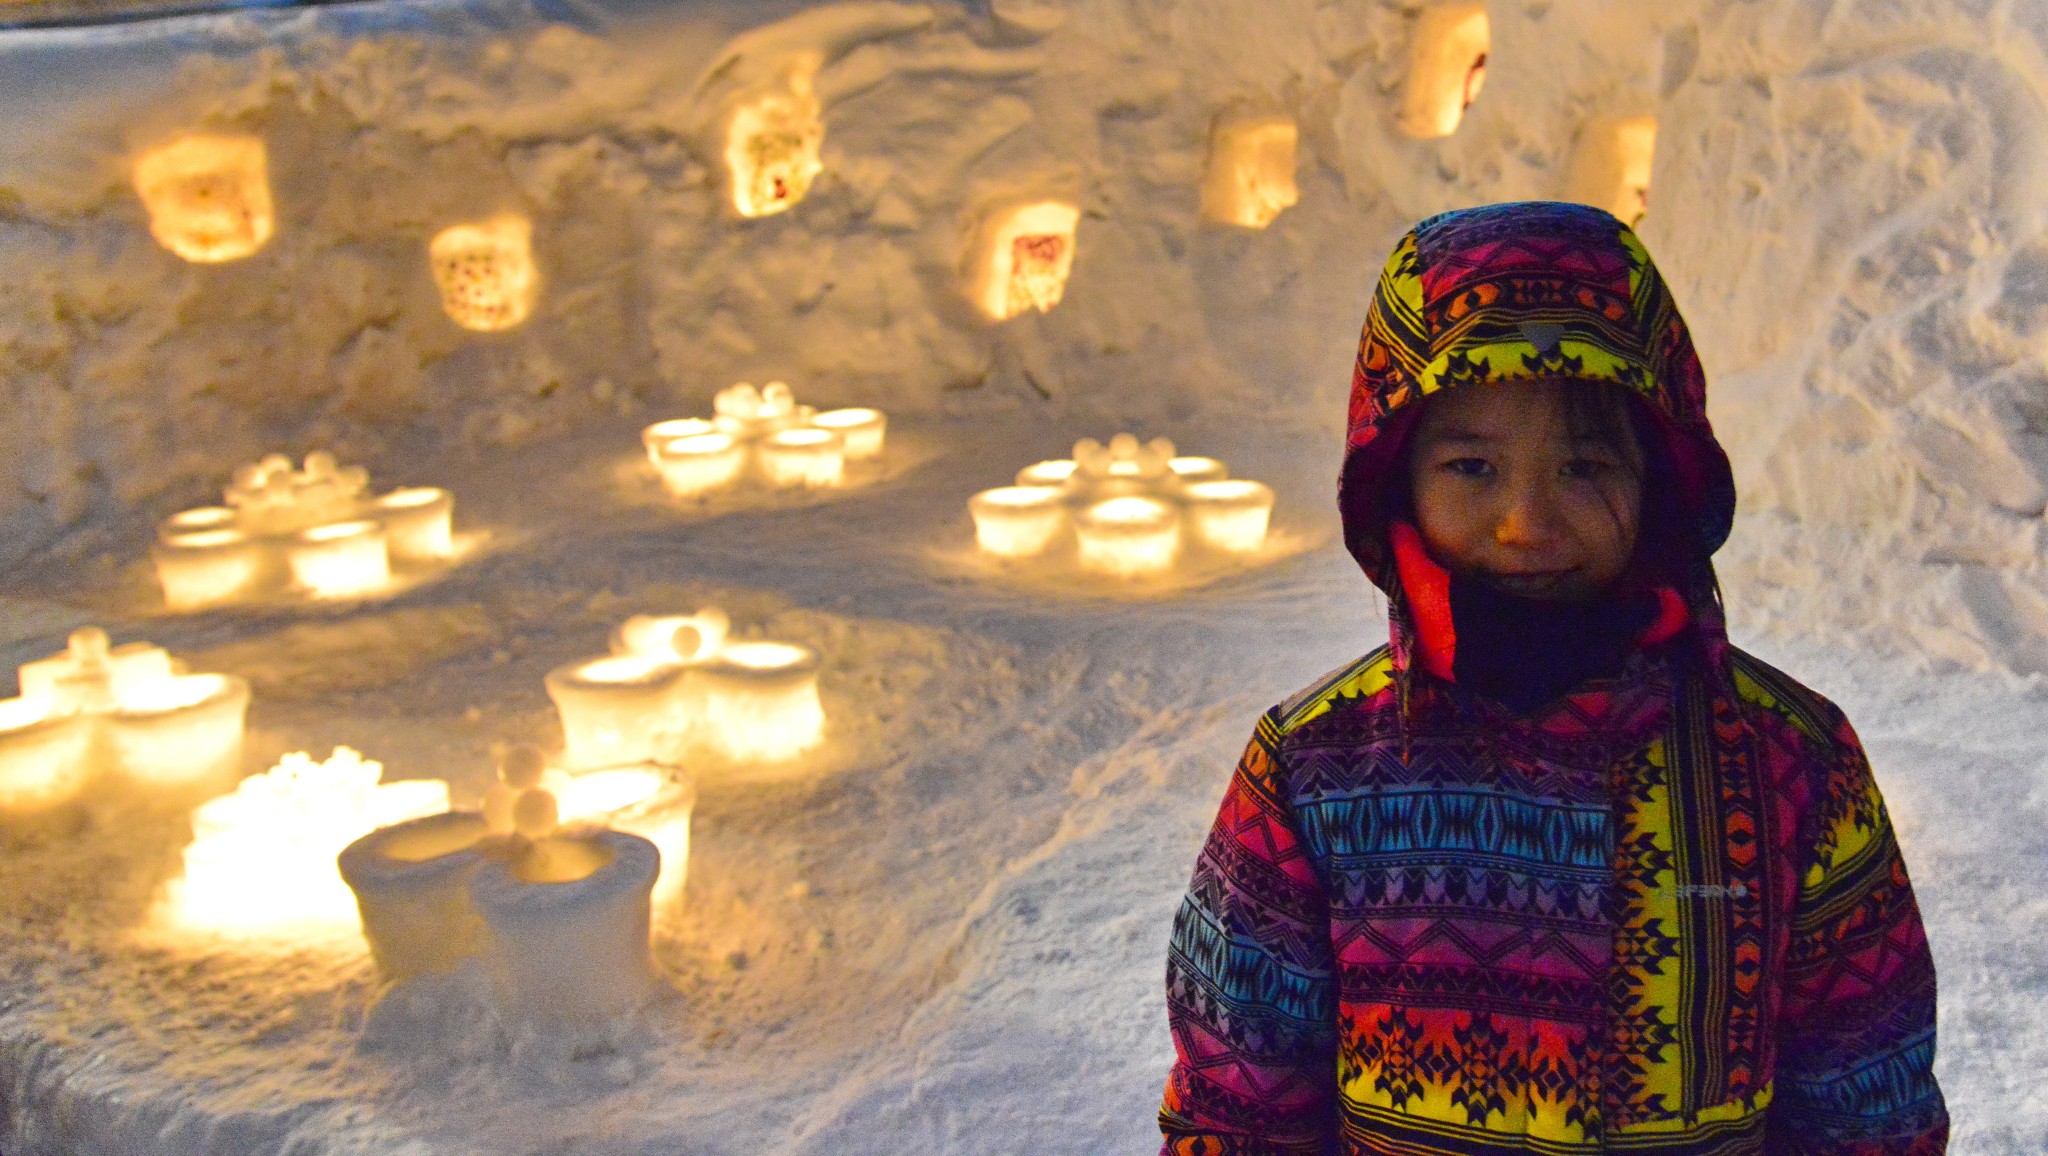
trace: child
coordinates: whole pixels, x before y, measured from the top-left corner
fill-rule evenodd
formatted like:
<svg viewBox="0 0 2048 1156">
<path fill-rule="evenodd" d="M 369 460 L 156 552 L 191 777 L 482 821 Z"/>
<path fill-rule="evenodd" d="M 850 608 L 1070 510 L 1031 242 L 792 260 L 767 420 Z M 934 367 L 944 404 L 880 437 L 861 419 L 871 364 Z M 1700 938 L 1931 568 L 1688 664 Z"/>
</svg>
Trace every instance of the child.
<svg viewBox="0 0 2048 1156">
<path fill-rule="evenodd" d="M 1348 548 L 1390 601 L 1391 643 L 1266 714 L 1236 771 L 1174 927 L 1168 967 L 1168 1010 L 1178 1054 L 1160 1116 L 1169 1156 L 1361 1153 L 1921 1154 L 1945 1150 L 1948 1117 L 1934 1077 L 1935 978 L 1920 919 L 1880 797 L 1854 733 L 1835 706 L 1727 642 L 1710 556 L 1731 529 L 1733 477 L 1705 416 L 1704 377 L 1672 299 L 1635 235 L 1604 211 L 1528 202 L 1449 213 L 1423 222 L 1397 245 L 1372 301 L 1356 365 L 1340 503 Z"/>
</svg>

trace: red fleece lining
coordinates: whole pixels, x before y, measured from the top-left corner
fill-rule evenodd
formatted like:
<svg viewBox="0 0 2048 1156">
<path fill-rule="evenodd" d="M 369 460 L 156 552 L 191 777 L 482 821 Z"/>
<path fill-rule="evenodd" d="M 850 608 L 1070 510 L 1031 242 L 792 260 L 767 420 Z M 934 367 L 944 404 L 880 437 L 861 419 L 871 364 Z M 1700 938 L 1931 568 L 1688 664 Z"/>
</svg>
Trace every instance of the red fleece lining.
<svg viewBox="0 0 2048 1156">
<path fill-rule="evenodd" d="M 1455 682 L 1456 631 L 1450 605 L 1450 578 L 1447 571 L 1430 556 L 1418 530 L 1408 522 L 1396 521 L 1389 526 L 1389 540 L 1415 632 L 1418 664 L 1428 673 L 1447 682 Z M 1660 644 L 1677 636 L 1691 622 L 1689 610 L 1676 590 L 1665 585 L 1654 590 L 1660 606 L 1656 620 L 1638 636 L 1637 645 L 1645 647 Z"/>
</svg>

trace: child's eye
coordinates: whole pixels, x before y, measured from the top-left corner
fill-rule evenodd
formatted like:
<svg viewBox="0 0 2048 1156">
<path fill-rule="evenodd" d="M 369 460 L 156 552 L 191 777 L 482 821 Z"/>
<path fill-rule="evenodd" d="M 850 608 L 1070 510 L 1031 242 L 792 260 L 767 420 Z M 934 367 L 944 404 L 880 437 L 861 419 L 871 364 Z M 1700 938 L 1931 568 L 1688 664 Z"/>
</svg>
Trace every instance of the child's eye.
<svg viewBox="0 0 2048 1156">
<path fill-rule="evenodd" d="M 1443 462 L 1440 468 L 1460 476 L 1478 478 L 1491 476 L 1493 469 L 1492 464 L 1485 459 L 1473 457 L 1464 457 Z"/>
<path fill-rule="evenodd" d="M 1613 463 L 1593 458 L 1578 458 L 1567 462 L 1561 471 L 1566 478 L 1574 480 L 1591 480 L 1603 477 L 1616 468 Z"/>
</svg>

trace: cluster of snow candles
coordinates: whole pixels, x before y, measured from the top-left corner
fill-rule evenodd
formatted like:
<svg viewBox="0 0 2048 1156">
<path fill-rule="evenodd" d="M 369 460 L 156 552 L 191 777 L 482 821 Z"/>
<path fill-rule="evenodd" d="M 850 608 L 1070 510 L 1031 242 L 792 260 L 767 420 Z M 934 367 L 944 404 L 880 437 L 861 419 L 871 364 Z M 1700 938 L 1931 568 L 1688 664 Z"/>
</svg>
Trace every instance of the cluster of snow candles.
<svg viewBox="0 0 2048 1156">
<path fill-rule="evenodd" d="M 573 772 L 632 765 L 677 763 L 688 750 L 701 749 L 734 764 L 787 762 L 821 743 L 826 721 L 818 689 L 821 656 L 810 647 L 786 642 L 731 638 L 728 615 L 715 607 L 687 616 L 635 616 L 614 633 L 610 655 L 563 666 L 546 675 L 546 688 L 560 715 L 565 741 L 562 766 Z"/>
<path fill-rule="evenodd" d="M 1256 554 L 1265 544 L 1274 497 L 1272 490 L 1259 482 L 1230 478 L 1224 464 L 1213 458 L 1178 455 L 1172 443 L 1163 438 L 1144 443 L 1128 433 L 1116 435 L 1107 446 L 1088 438 L 1076 444 L 1073 458 L 1041 462 L 1021 470 L 1014 485 L 977 493 L 969 502 L 979 548 L 1002 559 L 1029 559 L 1051 554 L 1071 534 L 1082 569 L 1121 578 L 1155 575 L 1173 568 L 1188 545 L 1229 556 Z"/>
<path fill-rule="evenodd" d="M 683 888 L 693 790 L 653 768 L 618 769 L 573 776 L 548 769 L 538 749 L 517 746 L 506 753 L 480 812 L 450 811 L 387 826 L 355 840 L 339 853 L 336 869 L 354 896 L 362 927 L 380 971 L 393 982 L 453 971 L 471 959 L 481 963 L 509 1014 L 556 1023 L 599 1020 L 626 1009 L 653 987 L 648 952 L 652 905 L 671 902 Z"/>
<path fill-rule="evenodd" d="M 452 525 L 453 497 L 446 490 L 428 487 L 404 488 L 373 497 L 367 493 L 368 475 L 359 467 L 340 468 L 330 453 L 309 453 L 302 468 L 295 468 L 289 458 L 276 454 L 237 471 L 221 506 L 193 508 L 173 515 L 161 525 L 152 557 L 167 605 L 175 609 L 201 608 L 288 588 L 318 599 L 354 598 L 383 592 L 392 586 L 394 566 L 424 566 L 445 562 L 456 553 Z"/>
<path fill-rule="evenodd" d="M 843 484 L 850 463 L 869 463 L 883 455 L 887 415 L 872 408 L 846 408 L 822 411 L 798 403 L 784 382 L 772 382 L 760 389 L 749 383 L 736 384 L 714 395 L 714 417 L 673 419 L 647 426 L 642 433 L 643 447 L 667 490 L 677 497 L 698 497 L 731 487 L 751 478 L 776 489 L 823 488 Z"/>
<path fill-rule="evenodd" d="M 112 646 L 105 631 L 90 627 L 72 633 L 66 652 L 19 667 L 20 696 L 0 701 L 0 816 L 33 814 L 75 799 L 102 769 L 145 788 L 179 794 L 214 793 L 230 783 L 239 766 L 250 689 L 245 681 L 232 675 L 188 673 L 163 649 L 141 642 Z"/>
</svg>

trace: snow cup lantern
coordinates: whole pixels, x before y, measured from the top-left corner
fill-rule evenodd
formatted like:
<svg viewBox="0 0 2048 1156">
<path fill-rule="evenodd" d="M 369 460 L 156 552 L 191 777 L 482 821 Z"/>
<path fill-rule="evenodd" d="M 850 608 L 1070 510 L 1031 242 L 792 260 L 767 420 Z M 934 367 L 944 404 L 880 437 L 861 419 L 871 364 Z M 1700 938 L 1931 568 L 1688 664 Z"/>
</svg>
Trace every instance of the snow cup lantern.
<svg viewBox="0 0 2048 1156">
<path fill-rule="evenodd" d="M 191 135 L 146 151 L 135 160 L 132 182 L 147 214 L 152 237 L 174 254 L 193 263 L 223 263 L 253 255 L 273 235 L 275 224 L 264 141 L 248 135 Z"/>
<path fill-rule="evenodd" d="M 532 251 L 530 220 L 521 214 L 507 213 L 482 221 L 453 225 L 436 234 L 429 245 L 429 261 L 446 315 L 460 327 L 481 332 L 503 331 L 520 325 L 532 312 L 540 282 Z"/>
<path fill-rule="evenodd" d="M 670 419 L 643 428 L 642 445 L 665 488 L 675 497 L 697 498 L 735 485 L 750 476 L 775 489 L 831 488 L 845 483 L 849 463 L 865 463 L 881 457 L 886 441 L 886 414 L 866 407 L 822 411 L 797 403 L 787 383 L 773 382 L 761 388 L 741 382 L 714 395 L 714 417 Z"/>
<path fill-rule="evenodd" d="M 1261 230 L 1299 199 L 1295 177 L 1299 131 L 1292 119 L 1276 116 L 1253 119 L 1220 120 L 1213 129 L 1201 193 L 1201 214 L 1208 221 Z"/>
<path fill-rule="evenodd" d="M 807 59 L 791 70 L 786 86 L 751 95 L 735 107 L 727 123 L 724 152 L 733 209 L 743 218 L 759 218 L 787 211 L 802 200 L 823 168 L 820 156 L 825 130 L 813 82 L 817 61 Z"/>
<path fill-rule="evenodd" d="M 1438 139 L 1454 134 L 1483 87 L 1490 48 L 1490 24 L 1484 3 L 1446 3 L 1424 9 L 1416 19 L 1409 55 L 1408 70 L 1402 87 L 1396 117 L 1400 129 L 1416 139 Z"/>
<path fill-rule="evenodd" d="M 114 647 L 104 630 L 86 627 L 71 634 L 66 652 L 19 667 L 20 696 L 0 701 L 0 816 L 33 814 L 76 798 L 102 768 L 142 789 L 179 796 L 212 795 L 232 783 L 239 768 L 250 689 L 245 680 L 229 675 L 188 673 L 162 649 L 139 641 Z"/>
<path fill-rule="evenodd" d="M 1088 438 L 1076 444 L 1073 458 L 1040 462 L 1019 470 L 1015 485 L 983 491 L 968 501 L 979 550 L 993 557 L 1011 561 L 1037 559 L 1050 554 L 1071 536 L 1080 568 L 1117 579 L 1159 575 L 1175 567 L 1189 544 L 1218 556 L 1253 556 L 1265 547 L 1274 499 L 1272 489 L 1258 482 L 1229 478 L 1227 467 L 1215 458 L 1179 455 L 1165 438 L 1144 443 L 1124 432 L 1105 445 Z"/>
<path fill-rule="evenodd" d="M 1658 126 L 1654 116 L 1644 115 L 1626 118 L 1594 121 L 1583 129 L 1570 167 L 1568 199 L 1605 209 L 1632 227 L 1640 224 L 1647 213 Z"/>
<path fill-rule="evenodd" d="M 999 322 L 1032 310 L 1048 312 L 1060 302 L 1074 262 L 1079 209 L 1070 203 L 1050 200 L 1006 206 L 987 215 L 973 252 L 969 276 L 969 295 L 988 317 Z"/>
<path fill-rule="evenodd" d="M 316 599 L 357 598 L 391 589 L 395 568 L 443 564 L 457 553 L 453 532 L 453 497 L 445 489 L 412 486 L 371 498 L 366 470 L 340 466 L 331 454 L 314 452 L 298 467 L 281 454 L 238 469 L 224 493 L 225 504 L 181 511 L 163 522 L 151 556 L 168 607 L 194 610 L 288 587 Z"/>
</svg>

